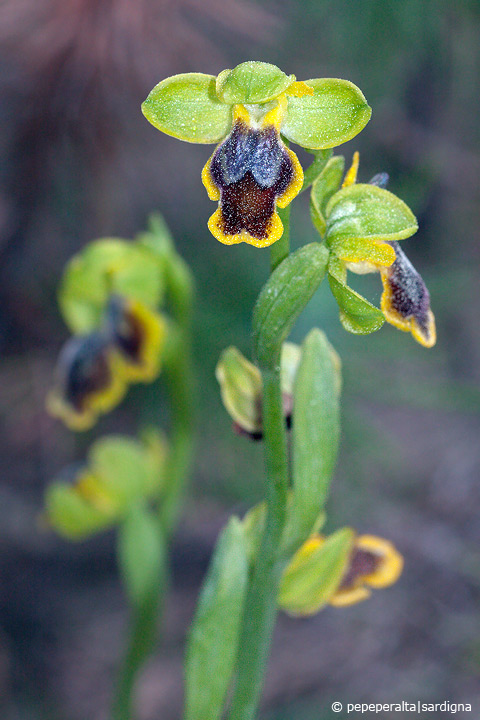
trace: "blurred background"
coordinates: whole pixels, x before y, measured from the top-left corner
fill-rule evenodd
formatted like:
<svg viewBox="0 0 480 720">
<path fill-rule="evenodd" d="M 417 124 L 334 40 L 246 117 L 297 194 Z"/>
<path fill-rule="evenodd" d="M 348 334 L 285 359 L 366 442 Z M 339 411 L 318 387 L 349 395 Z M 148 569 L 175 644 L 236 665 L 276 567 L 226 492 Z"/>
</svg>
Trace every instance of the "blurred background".
<svg viewBox="0 0 480 720">
<path fill-rule="evenodd" d="M 415 0 L 266 0 L 1 0 L 0 7 L 1 166 L 0 175 L 0 406 L 2 470 L 0 476 L 0 717 L 11 720 L 105 720 L 127 621 L 126 605 L 116 576 L 113 535 L 107 533 L 81 544 L 68 544 L 39 528 L 44 487 L 67 462 L 82 458 L 93 437 L 109 432 L 132 432 L 158 412 L 148 388 L 135 388 L 121 408 L 85 436 L 74 436 L 45 414 L 44 401 L 58 349 L 68 336 L 56 304 L 56 288 L 65 262 L 89 240 L 104 236 L 131 237 L 143 228 L 151 210 L 161 210 L 197 280 L 196 354 L 201 420 L 193 484 L 173 548 L 173 587 L 166 614 L 163 646 L 148 663 L 138 686 L 138 720 L 177 720 L 182 700 L 182 657 L 185 635 L 217 533 L 231 512 L 242 513 L 262 496 L 262 447 L 234 434 L 220 402 L 213 371 L 221 349 L 232 343 L 249 354 L 251 306 L 268 272 L 268 253 L 245 245 L 226 248 L 211 237 L 205 224 L 212 211 L 199 175 L 212 147 L 182 144 L 157 132 L 142 116 L 138 107 L 154 84 L 168 75 L 192 70 L 215 74 L 248 58 L 273 62 L 299 79 L 343 76 L 360 86 L 373 109 L 372 119 L 360 136 L 340 148 L 349 163 L 354 149 L 361 150 L 360 182 L 383 170 L 391 175 L 390 189 L 404 199 L 418 216 L 421 231 L 402 245 L 429 285 L 440 339 L 429 352 L 389 325 L 370 337 L 349 336 L 340 327 L 336 305 L 327 288 L 321 288 L 295 329 L 293 339 L 299 341 L 313 324 L 324 328 L 342 357 L 345 370 L 342 449 L 329 507 L 329 531 L 344 524 L 391 539 L 405 556 L 406 567 L 399 584 L 350 609 L 329 608 L 307 621 L 279 618 L 261 713 L 262 720 L 328 720 L 331 702 L 445 701 L 473 703 L 473 717 L 480 707 L 480 524 L 480 424 L 479 167 L 480 4 L 472 0 L 438 3 Z M 293 209 L 294 246 L 315 240 L 304 196 Z M 379 278 L 353 277 L 354 285 L 376 303 L 381 293 Z"/>
</svg>

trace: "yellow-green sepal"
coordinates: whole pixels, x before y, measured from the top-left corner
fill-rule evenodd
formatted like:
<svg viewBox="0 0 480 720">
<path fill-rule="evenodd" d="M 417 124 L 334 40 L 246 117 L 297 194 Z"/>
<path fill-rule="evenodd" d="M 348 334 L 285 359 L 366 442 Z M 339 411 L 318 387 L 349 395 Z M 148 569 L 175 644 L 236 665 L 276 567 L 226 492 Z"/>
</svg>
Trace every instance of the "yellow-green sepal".
<svg viewBox="0 0 480 720">
<path fill-rule="evenodd" d="M 216 92 L 216 77 L 201 73 L 184 73 L 167 78 L 155 86 L 142 105 L 142 112 L 152 125 L 166 134 L 187 142 L 206 144 L 217 142 L 228 134 L 232 121 L 232 107 L 219 99 Z"/>
<path fill-rule="evenodd" d="M 326 218 L 327 222 L 326 241 L 340 257 L 345 254 L 342 250 L 343 245 L 347 241 L 378 243 L 397 241 L 411 236 L 418 230 L 417 220 L 407 205 L 394 194 L 382 188 L 368 184 L 353 184 L 340 190 L 332 196 L 326 208 Z M 393 263 L 394 258 L 386 265 Z M 357 251 L 358 259 L 362 259 Z"/>
<path fill-rule="evenodd" d="M 312 185 L 310 200 L 310 211 L 312 222 L 322 237 L 324 236 L 326 229 L 325 209 L 332 195 L 337 192 L 341 184 L 345 165 L 345 160 L 343 156 L 336 156 L 329 159 L 322 171 Z"/>
<path fill-rule="evenodd" d="M 295 616 L 311 615 L 323 608 L 328 602 L 339 586 L 346 570 L 353 545 L 355 535 L 352 529 L 344 528 L 337 531 L 323 541 L 318 541 L 315 536 L 306 542 L 296 553 L 283 575 L 279 590 L 278 603 L 281 609 Z"/>
<path fill-rule="evenodd" d="M 89 333 L 99 326 L 109 297 L 114 293 L 139 301 L 150 307 L 156 307 L 162 302 L 164 294 L 164 267 L 158 255 L 142 244 L 116 238 L 106 238 L 92 242 L 81 252 L 72 258 L 66 267 L 59 289 L 59 305 L 65 321 L 71 331 L 77 334 Z"/>
<path fill-rule="evenodd" d="M 223 71 L 217 79 L 216 90 L 219 98 L 224 102 L 230 104 L 253 104 L 267 102 L 277 97 L 287 89 L 295 80 L 295 75 L 288 76 L 275 65 L 268 63 L 256 61 L 247 61 L 237 66 L 232 70 Z"/>
<path fill-rule="evenodd" d="M 60 479 L 50 483 L 45 492 L 43 518 L 46 524 L 61 536 L 69 540 L 81 540 L 93 535 L 109 527 L 114 523 L 117 512 L 117 505 L 109 498 L 101 494 L 101 502 L 92 502 L 92 498 L 77 491 L 74 485 Z"/>
<path fill-rule="evenodd" d="M 328 270 L 328 278 L 331 290 L 339 306 L 341 324 L 346 330 L 354 334 L 368 334 L 377 330 L 382 326 L 385 320 L 382 312 L 346 284 L 346 271 L 342 261 L 331 254 Z"/>
<path fill-rule="evenodd" d="M 261 432 L 262 428 L 261 410 L 262 406 L 262 381 L 260 372 L 256 366 L 246 359 L 236 347 L 230 346 L 223 351 L 216 368 L 215 374 L 220 387 L 223 404 L 234 421 L 244 430 L 249 433 L 256 433 Z"/>
<path fill-rule="evenodd" d="M 155 442 L 147 446 L 135 439 L 119 435 L 113 435 L 98 439 L 92 446 L 89 453 L 89 466 L 94 474 L 101 478 L 103 486 L 115 499 L 120 509 L 127 508 L 131 502 L 138 498 L 142 498 L 160 494 L 164 480 L 164 471 L 167 453 L 165 445 L 157 445 L 161 441 L 158 436 Z"/>
<path fill-rule="evenodd" d="M 363 94 L 357 86 L 345 79 L 309 79 L 305 83 L 313 89 L 313 94 L 300 97 L 288 95 L 288 107 L 281 131 L 284 136 L 291 141 L 306 148 L 313 149 L 330 148 L 335 147 L 355 137 L 365 126 L 370 119 L 371 111 Z"/>
</svg>

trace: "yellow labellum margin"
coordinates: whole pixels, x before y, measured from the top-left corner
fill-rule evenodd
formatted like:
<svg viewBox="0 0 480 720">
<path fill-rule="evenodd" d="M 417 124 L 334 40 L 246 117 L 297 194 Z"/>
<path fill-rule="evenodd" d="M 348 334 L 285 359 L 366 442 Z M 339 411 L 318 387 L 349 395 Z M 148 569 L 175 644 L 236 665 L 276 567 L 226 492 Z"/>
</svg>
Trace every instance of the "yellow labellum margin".
<svg viewBox="0 0 480 720">
<path fill-rule="evenodd" d="M 259 119 L 255 119 L 254 108 L 239 104 L 234 107 L 233 127 L 231 133 L 216 149 L 202 170 L 202 179 L 210 199 L 219 202 L 219 207 L 209 220 L 208 226 L 214 237 L 224 244 L 229 245 L 245 242 L 259 248 L 269 246 L 281 237 L 284 228 L 276 209 L 286 207 L 299 192 L 303 183 L 303 170 L 294 152 L 285 146 L 280 137 L 280 127 L 286 107 L 286 98 L 284 94 Z"/>
<path fill-rule="evenodd" d="M 395 583 L 401 575 L 403 568 L 403 558 L 390 541 L 371 535 L 363 535 L 356 538 L 350 561 L 350 565 L 344 577 L 340 586 L 329 601 L 332 606 L 341 607 L 354 604 L 368 598 L 371 594 L 369 587 L 377 589 L 387 587 Z"/>
<path fill-rule="evenodd" d="M 160 314 L 151 310 L 144 304 L 134 299 L 113 295 L 110 300 L 106 310 L 106 331 L 123 365 L 123 375 L 128 382 L 151 382 L 159 374 L 162 350 L 164 346 L 166 337 L 166 322 Z"/>
<path fill-rule="evenodd" d="M 383 286 L 383 292 L 381 300 L 381 308 L 387 321 L 402 331 L 411 332 L 415 340 L 428 349 L 436 344 L 436 329 L 434 315 L 430 308 L 430 298 L 428 290 L 421 276 L 416 270 L 398 244 L 394 243 L 396 259 L 390 267 L 381 269 L 381 275 Z"/>
</svg>

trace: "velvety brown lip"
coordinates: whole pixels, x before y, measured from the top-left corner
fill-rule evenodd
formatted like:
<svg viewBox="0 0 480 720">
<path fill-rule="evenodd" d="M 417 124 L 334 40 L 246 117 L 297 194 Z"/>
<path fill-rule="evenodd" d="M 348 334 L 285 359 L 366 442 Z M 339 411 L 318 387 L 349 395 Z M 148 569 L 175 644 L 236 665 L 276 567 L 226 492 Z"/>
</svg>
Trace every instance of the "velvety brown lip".
<svg viewBox="0 0 480 720">
<path fill-rule="evenodd" d="M 248 127 L 243 121 L 238 120 L 231 134 L 218 148 L 211 161 L 210 172 L 214 184 L 220 189 L 221 195 L 220 201 L 222 232 L 226 235 L 235 235 L 245 231 L 255 238 L 266 239 L 268 235 L 270 222 L 275 210 L 275 200 L 286 191 L 294 176 L 294 170 L 292 160 L 283 146 L 274 127 L 258 130 Z"/>
</svg>

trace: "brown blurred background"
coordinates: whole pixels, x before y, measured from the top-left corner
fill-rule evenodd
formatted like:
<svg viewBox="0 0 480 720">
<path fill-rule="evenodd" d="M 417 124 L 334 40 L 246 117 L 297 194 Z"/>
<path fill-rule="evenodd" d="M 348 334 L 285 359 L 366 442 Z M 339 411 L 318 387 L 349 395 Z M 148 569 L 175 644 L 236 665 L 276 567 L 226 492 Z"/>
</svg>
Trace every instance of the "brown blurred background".
<svg viewBox="0 0 480 720">
<path fill-rule="evenodd" d="M 70 460 L 83 457 L 92 437 L 111 431 L 135 432 L 140 422 L 158 415 L 156 399 L 148 388 L 135 389 L 121 408 L 86 436 L 75 437 L 46 415 L 43 404 L 56 355 L 67 334 L 54 299 L 64 262 L 88 241 L 101 236 L 130 237 L 144 227 L 150 210 L 162 211 L 197 281 L 196 355 L 202 420 L 192 488 L 173 550 L 173 586 L 165 621 L 164 644 L 148 664 L 139 684 L 138 720 L 178 719 L 182 695 L 181 665 L 185 634 L 217 533 L 231 511 L 241 513 L 262 495 L 261 447 L 234 435 L 220 403 L 213 372 L 220 350 L 233 342 L 248 354 L 251 305 L 268 271 L 268 252 L 245 246 L 223 247 L 210 236 L 205 224 L 213 209 L 200 182 L 200 171 L 212 148 L 182 144 L 155 131 L 141 116 L 139 105 L 156 82 L 170 74 L 195 70 L 215 74 L 246 59 L 269 60 L 300 79 L 328 76 L 348 78 L 360 86 L 373 109 L 373 118 L 361 135 L 341 149 L 349 161 L 354 149 L 361 149 L 360 181 L 384 169 L 391 175 L 391 188 L 410 205 L 420 220 L 420 232 L 403 246 L 429 285 L 440 340 L 429 352 L 389 326 L 369 338 L 346 335 L 338 322 L 337 309 L 326 288 L 321 289 L 296 327 L 293 338 L 299 341 L 314 323 L 325 329 L 344 360 L 343 442 L 329 509 L 329 530 L 345 524 L 392 539 L 406 557 L 405 573 L 397 585 L 350 609 L 328 609 L 310 620 L 279 619 L 261 714 L 262 720 L 328 720 L 331 702 L 444 701 L 473 703 L 472 718 L 480 714 L 480 526 L 480 401 L 479 196 L 480 4 L 472 0 L 438 3 L 415 0 L 282 0 L 176 0 L 0 0 L 1 173 L 0 178 L 0 405 L 2 470 L 0 478 L 0 717 L 10 720 L 105 720 L 114 676 L 126 629 L 126 605 L 117 580 L 112 533 L 72 546 L 41 530 L 37 521 L 45 485 Z M 305 197 L 293 210 L 294 245 L 314 240 Z M 379 302 L 379 278 L 353 278 L 360 290 Z"/>
</svg>

